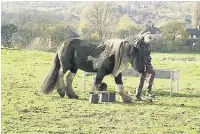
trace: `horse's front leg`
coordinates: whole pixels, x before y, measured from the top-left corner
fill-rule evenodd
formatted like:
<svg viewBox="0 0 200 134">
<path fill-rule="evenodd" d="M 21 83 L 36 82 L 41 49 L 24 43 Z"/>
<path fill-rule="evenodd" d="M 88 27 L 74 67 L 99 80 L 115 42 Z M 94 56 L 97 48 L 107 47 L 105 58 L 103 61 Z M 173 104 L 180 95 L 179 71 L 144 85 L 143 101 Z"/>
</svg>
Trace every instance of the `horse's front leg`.
<svg viewBox="0 0 200 134">
<path fill-rule="evenodd" d="M 101 71 L 97 72 L 97 73 L 94 83 L 93 83 L 91 91 L 99 91 L 100 89 L 100 87 L 102 83 L 102 81 L 106 74 L 102 71 Z"/>
<path fill-rule="evenodd" d="M 132 97 L 130 96 L 126 93 L 125 94 L 124 87 L 122 79 L 122 74 L 120 73 L 116 78 L 115 76 L 115 81 L 117 89 L 121 98 L 123 102 L 128 103 L 132 101 Z"/>
</svg>

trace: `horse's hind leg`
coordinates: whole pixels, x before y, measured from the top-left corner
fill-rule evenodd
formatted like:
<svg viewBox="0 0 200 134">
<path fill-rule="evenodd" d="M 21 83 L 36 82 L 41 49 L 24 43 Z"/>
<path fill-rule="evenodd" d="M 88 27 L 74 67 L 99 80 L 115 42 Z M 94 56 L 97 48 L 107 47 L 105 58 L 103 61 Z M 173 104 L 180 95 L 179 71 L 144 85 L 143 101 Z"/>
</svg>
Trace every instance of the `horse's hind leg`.
<svg viewBox="0 0 200 134">
<path fill-rule="evenodd" d="M 64 42 L 61 46 L 59 50 L 58 51 L 58 56 L 60 60 L 61 69 L 59 71 L 59 76 L 57 82 L 57 87 L 58 87 L 57 89 L 60 96 L 63 97 L 65 96 L 65 92 L 68 96 L 68 93 L 74 97 L 75 95 L 70 92 L 70 88 L 68 92 L 68 87 L 72 87 L 69 85 L 72 83 L 74 76 L 74 74 L 68 74 L 67 79 L 68 82 L 66 84 L 68 85 L 65 85 L 63 78 L 65 73 L 71 68 L 73 63 L 72 63 L 74 55 L 74 50 L 72 46 L 73 45 L 68 42 Z"/>
<path fill-rule="evenodd" d="M 66 94 L 68 97 L 69 98 L 73 98 L 78 99 L 79 98 L 75 93 L 72 86 L 72 83 L 77 71 L 77 69 L 71 68 L 69 73 L 68 74 L 66 78 Z"/>
<path fill-rule="evenodd" d="M 63 70 L 64 69 L 60 68 L 57 81 L 57 85 L 56 83 L 58 94 L 61 96 L 59 97 L 64 97 L 65 95 L 65 86 L 63 78 L 64 74 Z"/>
</svg>

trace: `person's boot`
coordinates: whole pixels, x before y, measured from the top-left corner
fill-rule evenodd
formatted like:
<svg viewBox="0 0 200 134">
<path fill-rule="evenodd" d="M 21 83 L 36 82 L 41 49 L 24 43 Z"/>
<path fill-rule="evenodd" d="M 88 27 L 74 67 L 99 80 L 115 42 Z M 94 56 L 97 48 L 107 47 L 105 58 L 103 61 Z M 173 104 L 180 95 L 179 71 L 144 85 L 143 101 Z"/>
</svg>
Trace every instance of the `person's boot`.
<svg viewBox="0 0 200 134">
<path fill-rule="evenodd" d="M 156 96 L 152 93 L 152 85 L 149 85 L 146 92 L 146 96 L 153 98 Z"/>
<path fill-rule="evenodd" d="M 140 96 L 142 95 L 136 95 L 136 101 L 143 101 L 142 97 Z"/>
<path fill-rule="evenodd" d="M 138 88 L 136 90 L 136 100 L 139 101 L 143 101 L 142 96 L 142 90 Z"/>
</svg>

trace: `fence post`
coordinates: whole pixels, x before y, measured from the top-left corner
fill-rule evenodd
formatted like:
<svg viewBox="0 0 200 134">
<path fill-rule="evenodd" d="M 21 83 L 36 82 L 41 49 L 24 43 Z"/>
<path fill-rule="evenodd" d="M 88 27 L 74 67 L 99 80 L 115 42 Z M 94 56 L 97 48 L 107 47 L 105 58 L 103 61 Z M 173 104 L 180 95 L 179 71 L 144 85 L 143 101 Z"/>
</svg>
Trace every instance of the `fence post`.
<svg viewBox="0 0 200 134">
<path fill-rule="evenodd" d="M 172 91 L 173 85 L 172 74 L 173 76 L 173 71 L 171 69 L 170 78 L 170 96 L 172 96 Z"/>
<path fill-rule="evenodd" d="M 86 73 L 87 72 L 83 71 L 83 89 L 85 92 L 85 79 Z"/>
<path fill-rule="evenodd" d="M 177 69 L 177 73 L 176 86 L 176 91 L 180 90 L 179 89 L 179 71 Z"/>
<path fill-rule="evenodd" d="M 51 39 L 51 37 L 50 34 L 48 39 L 49 45 L 48 43 L 49 48 L 52 48 Z"/>
</svg>

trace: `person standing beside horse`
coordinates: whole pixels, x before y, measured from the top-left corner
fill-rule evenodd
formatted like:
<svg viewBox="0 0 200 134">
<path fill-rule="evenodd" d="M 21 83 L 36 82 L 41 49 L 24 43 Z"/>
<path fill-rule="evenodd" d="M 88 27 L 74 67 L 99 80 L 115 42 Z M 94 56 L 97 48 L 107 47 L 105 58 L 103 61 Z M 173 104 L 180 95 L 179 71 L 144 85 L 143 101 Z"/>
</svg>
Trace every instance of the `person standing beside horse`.
<svg viewBox="0 0 200 134">
<path fill-rule="evenodd" d="M 139 80 L 139 83 L 136 90 L 136 99 L 140 101 L 141 100 L 143 100 L 141 96 L 142 94 L 142 90 L 144 83 L 145 82 L 147 73 L 150 74 L 148 82 L 148 86 L 146 91 L 146 95 L 150 97 L 155 97 L 155 96 L 152 92 L 152 87 L 155 75 L 155 70 L 154 70 L 152 65 L 151 62 L 151 58 L 152 60 L 150 53 L 151 55 L 151 46 L 150 42 L 152 41 L 152 36 L 150 32 L 147 32 L 145 33 L 141 35 L 140 35 L 139 39 L 136 44 L 136 46 L 143 50 L 144 54 L 144 69 L 141 73 Z"/>
</svg>

